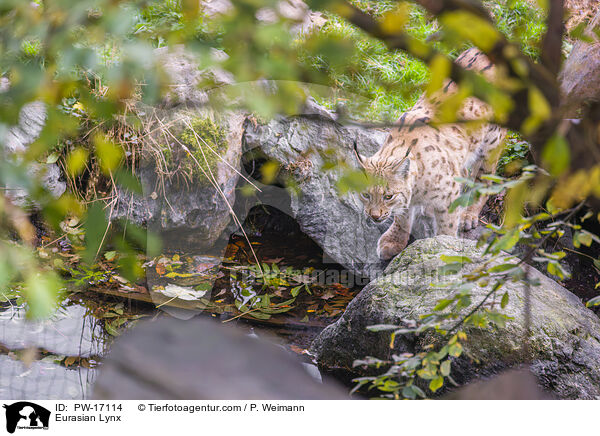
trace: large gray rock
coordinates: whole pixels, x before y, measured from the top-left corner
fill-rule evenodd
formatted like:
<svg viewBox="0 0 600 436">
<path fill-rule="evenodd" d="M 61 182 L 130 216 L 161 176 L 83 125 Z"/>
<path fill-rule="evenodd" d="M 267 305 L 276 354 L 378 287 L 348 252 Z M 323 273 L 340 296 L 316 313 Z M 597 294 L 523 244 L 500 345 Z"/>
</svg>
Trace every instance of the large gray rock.
<svg viewBox="0 0 600 436">
<path fill-rule="evenodd" d="M 574 46 L 570 54 L 564 64 L 561 72 L 559 78 L 562 96 L 562 104 L 567 110 L 566 115 L 572 116 L 576 115 L 576 111 L 582 103 L 588 100 L 600 101 L 600 39 L 592 30 L 600 24 L 600 10 L 590 23 L 585 33 L 592 41 L 578 41 Z"/>
<path fill-rule="evenodd" d="M 367 130 L 354 126 L 343 126 L 326 116 L 326 111 L 322 113 L 275 119 L 265 125 L 247 123 L 244 137 L 247 150 L 258 148 L 269 158 L 280 163 L 286 176 L 290 176 L 297 189 L 292 190 L 291 209 L 303 232 L 315 240 L 333 260 L 362 275 L 370 276 L 382 271 L 382 265 L 376 254 L 376 243 L 387 225 L 377 225 L 365 216 L 362 204 L 355 193 L 340 195 L 338 182 L 345 172 L 340 168 L 324 169 L 325 164 L 332 161 L 345 163 L 351 167 L 359 168 L 353 150 L 353 141 L 357 141 L 359 150 L 366 155 L 371 155 L 380 147 L 387 135 L 386 130 L 376 129 Z M 318 105 L 310 110 L 316 113 Z"/>
<path fill-rule="evenodd" d="M 168 77 L 168 90 L 159 105 L 163 107 L 171 107 L 181 105 L 192 107 L 207 105 L 209 98 L 207 85 L 225 85 L 233 83 L 233 76 L 228 72 L 214 65 L 205 68 L 201 68 L 199 58 L 193 53 L 185 50 L 185 46 L 179 45 L 172 47 L 164 47 L 153 50 L 156 60 Z M 228 57 L 222 50 L 212 49 L 211 54 L 211 60 L 216 63 Z"/>
<path fill-rule="evenodd" d="M 381 262 L 376 253 L 377 241 L 392 222 L 375 223 L 366 216 L 357 193 L 353 192 L 341 195 L 337 185 L 348 169 L 360 169 L 353 148 L 354 140 L 361 154 L 369 156 L 375 153 L 383 143 L 388 134 L 386 129 L 373 128 L 369 129 L 351 125 L 343 125 L 335 121 L 333 114 L 309 99 L 302 115 L 275 119 L 264 125 L 247 122 L 244 137 L 245 150 L 259 148 L 266 157 L 281 163 L 284 178 L 291 186 L 291 212 L 303 231 L 320 245 L 329 258 L 359 275 L 372 278 L 381 273 L 385 264 Z M 432 235 L 432 222 L 426 217 L 418 216 L 411 232 L 416 239 Z M 330 162 L 338 163 L 337 168 L 330 168 Z"/>
<path fill-rule="evenodd" d="M 238 180 L 244 117 L 240 112 L 228 111 L 216 112 L 207 106 L 210 90 L 200 87 L 206 81 L 221 85 L 229 83 L 231 79 L 225 72 L 215 68 L 201 69 L 197 59 L 194 55 L 185 51 L 183 46 L 156 49 L 154 54 L 169 78 L 169 90 L 156 108 L 149 107 L 138 104 L 138 114 L 145 128 L 144 142 L 137 172 L 143 186 L 143 195 L 139 195 L 117 188 L 117 201 L 111 215 L 113 219 L 126 218 L 133 223 L 144 226 L 163 236 L 163 240 L 168 246 L 192 245 L 194 249 L 204 250 L 212 247 L 230 221 L 231 217 L 230 205 L 235 204 L 235 187 Z"/>
<path fill-rule="evenodd" d="M 24 105 L 21 109 L 17 125 L 6 128 L 0 128 L 0 158 L 19 161 L 19 155 L 25 152 L 30 144 L 38 138 L 45 124 L 47 115 L 45 103 L 36 101 Z M 39 177 L 44 187 L 56 198 L 60 197 L 66 190 L 66 184 L 62 179 L 62 175 L 59 168 L 56 164 L 45 164 L 31 163 L 27 169 L 28 175 L 33 178 Z M 32 202 L 27 191 L 18 186 L 8 185 L 6 189 L 7 195 L 15 205 L 22 207 L 36 207 L 36 203 Z M 5 78 L 0 78 L 0 94 L 9 88 L 10 82 Z"/>
<path fill-rule="evenodd" d="M 600 396 L 600 321 L 596 315 L 585 307 L 577 297 L 535 269 L 529 268 L 530 277 L 539 281 L 539 286 L 531 286 L 531 332 L 527 357 L 523 355 L 525 287 L 522 283 L 506 283 L 502 289 L 510 292 L 509 304 L 501 311 L 514 319 L 508 321 L 505 328 L 470 329 L 464 354 L 453 362 L 451 376 L 462 385 L 479 376 L 488 376 L 529 361 L 541 387 L 560 398 L 592 399 Z M 430 334 L 418 336 L 400 335 L 396 337 L 394 350 L 389 348 L 389 333 L 366 331 L 369 325 L 384 324 L 404 325 L 404 320 L 418 320 L 420 315 L 431 313 L 438 300 L 448 295 L 450 291 L 430 286 L 439 279 L 437 271 L 444 264 L 439 255 L 468 256 L 476 262 L 465 266 L 463 272 L 481 265 L 484 256 L 473 241 L 444 236 L 419 240 L 408 247 L 390 263 L 382 277 L 373 281 L 352 301 L 343 315 L 337 322 L 327 327 L 313 342 L 311 350 L 321 366 L 351 369 L 354 360 L 370 356 L 386 359 L 392 354 L 421 352 L 429 344 L 440 339 Z M 489 290 L 476 286 L 472 292 L 473 304 L 477 304 Z M 460 274 L 442 277 L 452 283 L 460 283 Z"/>
<path fill-rule="evenodd" d="M 207 109 L 191 109 L 183 109 L 155 112 L 154 121 L 148 121 L 146 127 L 151 134 L 147 135 L 138 170 L 143 189 L 142 197 L 122 190 L 118 191 L 119 199 L 112 213 L 113 218 L 127 218 L 138 225 L 145 225 L 154 232 L 163 236 L 163 240 L 167 245 L 200 250 L 210 249 L 231 220 L 231 207 L 235 202 L 235 189 L 239 174 L 244 115 L 237 113 L 217 114 Z M 216 143 L 210 142 L 210 128 L 221 130 L 222 138 Z M 193 136 L 192 128 L 199 137 Z M 203 145 L 203 140 L 209 141 Z"/>
<path fill-rule="evenodd" d="M 152 322 L 148 321 L 140 323 L 115 341 L 108 356 L 103 362 L 94 390 L 94 398 L 98 400 L 123 400 L 127 399 L 148 400 L 168 399 L 225 400 L 269 400 L 350 399 L 344 388 L 331 382 L 324 384 L 315 380 L 295 356 L 267 340 L 257 337 L 252 337 L 229 325 L 223 325 L 215 320 L 198 318 L 187 321 L 163 318 Z"/>
</svg>

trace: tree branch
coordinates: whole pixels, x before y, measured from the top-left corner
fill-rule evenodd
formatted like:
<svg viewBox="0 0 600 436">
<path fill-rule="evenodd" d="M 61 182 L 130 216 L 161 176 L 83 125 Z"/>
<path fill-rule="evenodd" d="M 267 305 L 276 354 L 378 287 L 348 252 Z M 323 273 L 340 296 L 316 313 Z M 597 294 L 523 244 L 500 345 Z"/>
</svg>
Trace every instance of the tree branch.
<svg viewBox="0 0 600 436">
<path fill-rule="evenodd" d="M 542 93 L 552 108 L 558 108 L 560 101 L 560 93 L 555 72 L 556 64 L 551 71 L 534 62 L 521 52 L 517 46 L 509 42 L 499 33 L 498 40 L 494 46 L 485 53 L 494 64 L 505 67 L 511 78 L 521 85 L 508 92 L 515 105 L 505 121 L 495 119 L 494 123 L 521 132 L 523 123 L 531 114 L 531 92 L 536 88 Z M 378 21 L 345 0 L 338 0 L 336 11 L 345 19 L 386 44 L 389 49 L 404 51 L 426 63 L 430 63 L 436 56 L 445 56 L 426 43 L 415 39 L 402 30 L 394 33 L 386 32 Z M 424 7 L 431 13 L 438 16 L 457 10 L 466 10 L 493 24 L 493 21 L 479 0 L 411 0 Z M 548 140 L 555 132 L 561 118 L 557 110 L 553 110 L 551 116 L 540 125 L 537 130 L 527 136 L 534 149 L 541 150 Z M 457 83 L 467 80 L 476 85 L 478 78 L 476 74 L 463 68 L 455 62 L 452 62 L 449 77 Z M 481 100 L 490 102 L 485 90 L 474 86 L 473 95 Z M 552 20 L 560 12 L 555 4 Z M 554 48 L 555 42 L 548 46 Z M 549 36 L 549 42 L 554 40 Z"/>
<path fill-rule="evenodd" d="M 564 15 L 564 0 L 550 0 L 548 17 L 547 18 L 547 30 L 542 42 L 541 64 L 556 77 L 559 72 L 561 64 L 561 57 L 562 39 L 564 31 L 563 17 Z"/>
</svg>

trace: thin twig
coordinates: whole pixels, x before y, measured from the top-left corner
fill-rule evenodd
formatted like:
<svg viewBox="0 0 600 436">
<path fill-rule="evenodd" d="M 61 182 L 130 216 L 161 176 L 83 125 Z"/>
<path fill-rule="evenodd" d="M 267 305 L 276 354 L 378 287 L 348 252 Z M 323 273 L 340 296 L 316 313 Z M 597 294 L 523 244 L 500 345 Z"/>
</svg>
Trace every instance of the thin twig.
<svg viewBox="0 0 600 436">
<path fill-rule="evenodd" d="M 198 147 L 202 154 L 211 177 L 214 179 L 214 185 L 226 203 L 233 218 L 246 239 L 258 267 L 263 275 L 264 274 L 260 262 L 244 229 L 242 224 L 235 213 L 225 194 L 218 185 L 216 178 L 213 174 L 201 144 L 200 143 L 200 139 L 205 145 L 206 143 L 195 131 L 187 119 L 183 121 L 193 133 L 197 142 Z M 181 142 L 180 144 L 195 162 L 200 169 L 206 174 L 200 164 L 189 150 Z"/>
<path fill-rule="evenodd" d="M 479 310 L 488 299 L 491 296 L 500 289 L 499 282 L 496 282 L 491 291 L 487 293 L 481 302 L 471 310 L 468 314 L 463 317 L 447 331 L 450 333 L 454 331 L 459 327 L 471 316 Z M 516 267 L 521 266 L 524 262 L 528 261 L 535 252 L 552 236 L 559 230 L 559 227 L 540 240 L 538 244 L 530 249 L 526 255 L 514 266 Z M 571 219 L 581 208 L 585 203 L 585 199 L 570 211 L 569 215 L 565 219 L 566 222 Z M 526 299 L 527 297 L 528 290 L 526 287 Z M 525 272 L 527 278 L 527 269 Z"/>
</svg>

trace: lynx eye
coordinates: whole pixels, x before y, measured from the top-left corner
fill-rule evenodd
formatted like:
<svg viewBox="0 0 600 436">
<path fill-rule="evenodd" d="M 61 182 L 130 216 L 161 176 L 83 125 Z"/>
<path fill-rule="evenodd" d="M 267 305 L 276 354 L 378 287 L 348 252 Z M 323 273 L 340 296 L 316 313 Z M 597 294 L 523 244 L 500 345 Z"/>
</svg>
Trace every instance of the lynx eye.
<svg viewBox="0 0 600 436">
<path fill-rule="evenodd" d="M 383 197 L 384 200 L 387 201 L 391 200 L 394 196 L 394 195 L 389 194 L 385 194 Z"/>
<path fill-rule="evenodd" d="M 362 195 L 361 196 L 366 200 L 369 200 L 370 199 L 370 195 L 368 193 L 364 192 L 360 194 Z"/>
</svg>

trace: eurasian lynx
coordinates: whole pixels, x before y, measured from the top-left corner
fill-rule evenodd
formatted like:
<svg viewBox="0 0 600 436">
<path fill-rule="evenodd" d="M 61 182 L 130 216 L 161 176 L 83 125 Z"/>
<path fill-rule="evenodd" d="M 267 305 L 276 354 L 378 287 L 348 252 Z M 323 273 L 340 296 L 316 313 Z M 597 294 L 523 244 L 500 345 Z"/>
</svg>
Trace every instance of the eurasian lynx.
<svg viewBox="0 0 600 436">
<path fill-rule="evenodd" d="M 381 221 L 393 216 L 393 223 L 378 241 L 377 252 L 380 258 L 389 259 L 404 249 L 408 242 L 416 209 L 434 218 L 436 234 L 457 235 L 459 227 L 468 230 L 477 226 L 479 213 L 485 201 L 483 197 L 467 208 L 458 208 L 450 214 L 449 207 L 461 194 L 461 184 L 454 179 L 460 177 L 476 178 L 483 173 L 494 173 L 507 131 L 493 124 L 480 124 L 475 128 L 469 128 L 463 123 L 446 124 L 436 127 L 427 124 L 444 98 L 456 92 L 457 86 L 452 80 L 447 80 L 442 91 L 429 98 L 424 93 L 411 110 L 402 115 L 398 121 L 399 126 L 394 128 L 379 151 L 369 158 L 361 157 L 355 147 L 358 160 L 366 172 L 383 180 L 385 184 L 372 186 L 360 195 L 366 212 L 374 221 Z M 490 80 L 495 73 L 494 67 L 484 54 L 475 49 L 468 49 L 456 61 L 465 68 L 481 72 Z M 466 99 L 457 117 L 462 120 L 488 120 L 491 116 L 491 108 L 481 100 L 471 97 Z"/>
</svg>

